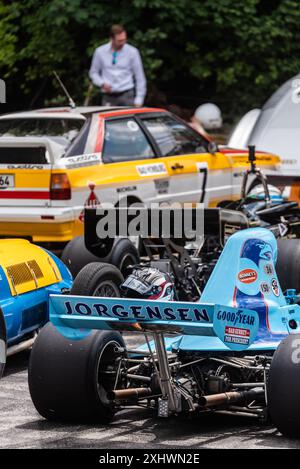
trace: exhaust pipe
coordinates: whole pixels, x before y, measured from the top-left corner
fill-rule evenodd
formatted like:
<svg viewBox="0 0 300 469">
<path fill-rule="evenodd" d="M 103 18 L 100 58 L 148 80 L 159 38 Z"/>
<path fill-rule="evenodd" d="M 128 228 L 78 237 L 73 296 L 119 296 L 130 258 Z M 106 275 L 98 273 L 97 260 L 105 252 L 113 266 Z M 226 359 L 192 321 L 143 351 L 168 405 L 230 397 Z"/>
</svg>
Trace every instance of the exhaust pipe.
<svg viewBox="0 0 300 469">
<path fill-rule="evenodd" d="M 11 356 L 24 351 L 32 347 L 35 341 L 37 335 L 34 336 L 34 337 L 18 344 L 10 347 L 7 350 L 7 357 Z"/>
<path fill-rule="evenodd" d="M 108 399 L 111 400 L 115 400 L 119 401 L 131 399 L 137 399 L 147 397 L 153 394 L 153 391 L 149 388 L 144 388 L 140 387 L 142 388 L 131 388 L 119 390 L 115 390 L 108 393 L 107 394 Z"/>
<path fill-rule="evenodd" d="M 214 407 L 228 405 L 237 404 L 248 405 L 251 401 L 265 397 L 265 393 L 264 389 L 260 388 L 255 388 L 247 391 L 236 391 L 225 393 L 216 394 L 204 396 L 200 397 L 199 404 L 203 407 Z"/>
</svg>

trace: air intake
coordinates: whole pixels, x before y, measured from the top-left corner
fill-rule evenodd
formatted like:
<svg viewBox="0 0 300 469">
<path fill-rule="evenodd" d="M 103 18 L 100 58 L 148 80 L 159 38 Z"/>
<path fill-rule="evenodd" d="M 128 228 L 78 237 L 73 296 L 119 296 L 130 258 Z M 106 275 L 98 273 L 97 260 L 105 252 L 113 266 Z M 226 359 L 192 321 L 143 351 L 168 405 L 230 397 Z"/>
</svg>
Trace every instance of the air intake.
<svg viewBox="0 0 300 469">
<path fill-rule="evenodd" d="M 43 273 L 40 268 L 36 261 L 35 260 L 31 260 L 27 262 L 27 264 L 32 271 L 34 272 L 36 279 L 38 279 L 44 277 Z"/>
<path fill-rule="evenodd" d="M 18 285 L 34 280 L 32 273 L 30 269 L 26 263 L 21 263 L 13 265 L 7 267 L 7 272 L 12 281 L 13 281 L 14 285 Z"/>
</svg>

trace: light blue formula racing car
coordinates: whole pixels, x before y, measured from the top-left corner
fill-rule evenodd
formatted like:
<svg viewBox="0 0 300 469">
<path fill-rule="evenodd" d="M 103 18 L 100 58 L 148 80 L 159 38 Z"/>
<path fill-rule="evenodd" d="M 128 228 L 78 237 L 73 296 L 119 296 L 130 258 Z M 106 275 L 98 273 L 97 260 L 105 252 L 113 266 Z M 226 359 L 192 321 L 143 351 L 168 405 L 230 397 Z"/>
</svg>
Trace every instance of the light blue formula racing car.
<svg viewBox="0 0 300 469">
<path fill-rule="evenodd" d="M 289 290 L 283 294 L 275 271 L 277 244 L 273 234 L 264 228 L 255 228 L 237 232 L 229 238 L 198 302 L 173 302 L 172 284 L 168 275 L 151 268 L 137 268 L 124 282 L 117 268 L 104 264 L 91 264 L 84 268 L 75 281 L 70 295 L 50 295 L 50 323 L 43 328 L 34 345 L 29 366 L 29 384 L 32 400 L 39 413 L 47 419 L 86 422 L 90 421 L 109 422 L 117 410 L 133 404 L 157 409 L 158 417 L 174 415 L 207 412 L 222 412 L 253 416 L 264 422 L 270 417 L 281 432 L 292 437 L 300 437 L 300 310 L 296 291 Z M 121 284 L 120 297 L 111 298 L 97 295 L 97 277 L 106 270 L 107 291 Z M 128 350 L 120 333 L 132 331 L 145 334 L 145 344 L 136 350 Z"/>
</svg>

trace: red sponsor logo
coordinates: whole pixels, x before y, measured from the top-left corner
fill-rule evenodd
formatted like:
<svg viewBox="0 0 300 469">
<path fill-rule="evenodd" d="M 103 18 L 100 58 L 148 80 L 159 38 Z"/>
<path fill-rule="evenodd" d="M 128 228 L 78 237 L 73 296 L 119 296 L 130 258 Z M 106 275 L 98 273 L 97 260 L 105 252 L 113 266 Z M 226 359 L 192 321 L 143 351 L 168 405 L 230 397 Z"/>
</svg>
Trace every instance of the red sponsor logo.
<svg viewBox="0 0 300 469">
<path fill-rule="evenodd" d="M 248 284 L 255 282 L 257 279 L 258 275 L 256 271 L 252 269 L 244 269 L 238 273 L 238 277 L 239 281 L 243 283 Z"/>
<path fill-rule="evenodd" d="M 225 328 L 225 333 L 229 335 L 233 335 L 237 336 L 248 337 L 250 336 L 250 330 L 248 329 L 238 328 L 227 326 Z"/>
</svg>

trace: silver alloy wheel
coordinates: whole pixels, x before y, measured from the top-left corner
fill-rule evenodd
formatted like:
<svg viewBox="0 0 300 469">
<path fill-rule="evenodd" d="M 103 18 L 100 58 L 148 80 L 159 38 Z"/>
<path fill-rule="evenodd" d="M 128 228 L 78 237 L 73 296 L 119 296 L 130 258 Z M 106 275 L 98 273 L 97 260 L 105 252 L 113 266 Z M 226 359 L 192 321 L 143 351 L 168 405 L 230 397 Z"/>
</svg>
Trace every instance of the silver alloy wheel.
<svg viewBox="0 0 300 469">
<path fill-rule="evenodd" d="M 92 296 L 107 297 L 119 297 L 120 295 L 119 289 L 116 284 L 112 281 L 108 280 L 104 280 L 106 281 L 101 282 L 96 288 Z"/>
</svg>

